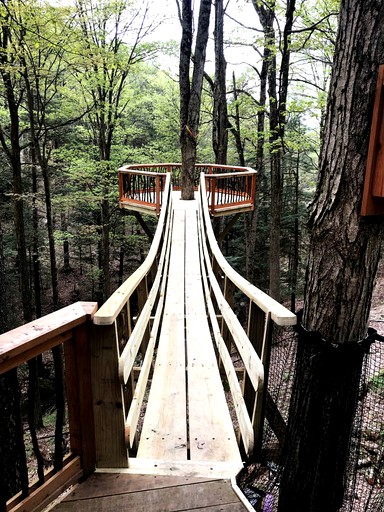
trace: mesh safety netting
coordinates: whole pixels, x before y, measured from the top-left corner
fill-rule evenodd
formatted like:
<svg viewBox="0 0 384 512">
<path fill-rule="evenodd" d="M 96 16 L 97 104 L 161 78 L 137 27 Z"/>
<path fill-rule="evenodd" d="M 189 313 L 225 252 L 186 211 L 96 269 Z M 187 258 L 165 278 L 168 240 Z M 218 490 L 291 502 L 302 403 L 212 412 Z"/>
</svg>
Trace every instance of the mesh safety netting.
<svg viewBox="0 0 384 512">
<path fill-rule="evenodd" d="M 370 331 L 372 335 L 366 344 L 362 358 L 362 368 L 358 391 L 352 433 L 348 448 L 348 459 L 345 476 L 345 489 L 343 502 L 339 511 L 344 512 L 380 512 L 384 510 L 384 345 L 379 336 L 375 336 L 375 331 Z M 282 450 L 287 433 L 286 429 L 296 369 L 296 358 L 299 346 L 297 333 L 291 328 L 279 328 L 274 331 L 268 377 L 266 412 L 262 450 L 257 462 L 247 465 L 239 476 L 238 483 L 256 511 L 271 512 L 277 511 L 282 473 L 290 463 L 289 456 Z"/>
</svg>

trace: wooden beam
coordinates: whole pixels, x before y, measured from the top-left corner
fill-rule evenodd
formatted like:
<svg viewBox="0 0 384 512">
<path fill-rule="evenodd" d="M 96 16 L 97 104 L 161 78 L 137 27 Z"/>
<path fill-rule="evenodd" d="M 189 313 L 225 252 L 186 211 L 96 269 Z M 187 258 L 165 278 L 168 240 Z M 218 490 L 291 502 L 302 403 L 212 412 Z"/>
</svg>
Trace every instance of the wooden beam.
<svg viewBox="0 0 384 512">
<path fill-rule="evenodd" d="M 85 323 L 89 315 L 88 311 L 84 309 L 84 303 L 78 302 L 24 325 L 0 335 L 0 374 L 18 366 L 28 360 L 70 339 L 72 335 L 72 329 Z M 96 303 L 89 303 L 89 310 L 94 311 L 98 308 Z"/>
<path fill-rule="evenodd" d="M 56 498 L 70 486 L 79 481 L 83 474 L 80 457 L 76 457 L 65 465 L 64 468 L 30 494 L 30 495 L 18 504 L 8 508 L 8 512 L 37 512 L 41 510 Z"/>
</svg>

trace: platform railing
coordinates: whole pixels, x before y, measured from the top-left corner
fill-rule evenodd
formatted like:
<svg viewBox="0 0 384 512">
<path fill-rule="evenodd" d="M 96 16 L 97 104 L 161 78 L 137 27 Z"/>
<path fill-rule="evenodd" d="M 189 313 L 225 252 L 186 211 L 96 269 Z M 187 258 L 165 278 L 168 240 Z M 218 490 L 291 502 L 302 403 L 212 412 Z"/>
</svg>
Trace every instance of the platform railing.
<svg viewBox="0 0 384 512">
<path fill-rule="evenodd" d="M 41 461 L 44 457 L 39 453 L 40 462 L 37 469 L 39 477 L 35 479 L 28 477 L 27 457 L 21 456 L 20 472 L 24 475 L 21 479 L 20 489 L 13 497 L 6 494 L 3 480 L 0 485 L 0 512 L 38 511 L 47 505 L 67 488 L 92 472 L 95 467 L 95 453 L 91 374 L 91 346 L 92 318 L 98 304 L 90 302 L 79 302 L 0 335 L 0 377 L 14 382 L 16 387 L 13 391 L 16 397 L 20 396 L 18 372 L 24 373 L 34 360 L 42 355 L 55 359 L 55 370 L 64 374 L 64 387 L 66 391 L 66 414 L 68 414 L 68 453 L 63 454 L 63 411 L 56 410 L 55 445 L 54 459 L 51 467 L 43 467 Z M 18 411 L 23 421 L 17 428 L 21 453 L 25 453 L 23 434 L 28 430 L 23 411 Z M 63 355 L 63 367 L 56 362 Z M 8 443 L 7 439 L 1 438 L 0 444 Z M 56 394 L 56 403 L 62 399 Z"/>
<path fill-rule="evenodd" d="M 206 188 L 210 213 L 214 216 L 253 210 L 255 201 L 257 172 L 250 167 L 246 167 L 212 164 L 196 164 L 195 168 L 194 183 L 195 190 L 198 189 L 201 171 L 205 174 L 207 183 Z M 172 186 L 174 191 L 180 190 L 182 165 L 178 163 L 162 163 L 158 164 L 141 164 L 124 166 L 119 169 L 119 177 L 120 207 L 159 215 L 162 202 L 162 191 L 164 187 L 164 175 L 168 172 L 171 176 Z"/>
</svg>

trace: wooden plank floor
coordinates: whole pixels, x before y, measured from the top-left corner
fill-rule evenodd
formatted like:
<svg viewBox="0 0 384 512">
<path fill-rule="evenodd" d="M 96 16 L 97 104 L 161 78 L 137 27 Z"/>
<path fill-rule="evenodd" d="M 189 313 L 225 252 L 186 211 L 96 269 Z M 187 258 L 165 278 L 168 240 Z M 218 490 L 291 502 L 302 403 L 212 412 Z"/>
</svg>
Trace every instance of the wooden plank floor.
<svg viewBox="0 0 384 512">
<path fill-rule="evenodd" d="M 242 461 L 221 380 L 207 317 L 201 273 L 198 236 L 197 201 L 185 201 L 175 200 L 173 212 L 172 239 L 166 296 L 157 355 L 136 461 L 130 460 L 130 467 L 143 468 L 144 458 L 153 467 L 159 468 L 157 461 L 183 461 L 203 462 L 228 463 L 228 474 L 233 474 L 233 468 L 241 469 Z M 213 474 L 210 468 L 206 473 Z"/>
<path fill-rule="evenodd" d="M 197 224 L 197 201 L 175 201 L 173 227 L 168 282 L 158 350 L 141 438 L 136 457 L 129 460 L 129 468 L 96 472 L 84 482 L 78 485 L 59 503 L 53 507 L 54 512 L 115 512 L 119 511 L 150 512 L 204 511 L 209 512 L 243 512 L 250 509 L 240 499 L 232 487 L 230 477 L 234 476 L 243 466 L 224 394 L 207 319 L 199 258 L 199 250 Z"/>
<path fill-rule="evenodd" d="M 51 509 L 55 512 L 115 512 L 119 511 L 146 512 L 175 512 L 179 511 L 232 512 L 243 512 L 248 510 L 233 490 L 229 480 L 205 479 L 182 477 L 95 473 L 84 482 L 76 486 L 73 491 Z"/>
</svg>

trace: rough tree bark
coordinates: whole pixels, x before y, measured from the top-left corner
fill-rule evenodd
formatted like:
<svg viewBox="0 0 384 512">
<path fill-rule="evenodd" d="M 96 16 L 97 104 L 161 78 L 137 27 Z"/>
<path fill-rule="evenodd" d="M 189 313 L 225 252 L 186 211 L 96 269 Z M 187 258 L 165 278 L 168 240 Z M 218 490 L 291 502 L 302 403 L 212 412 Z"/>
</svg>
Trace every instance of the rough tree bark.
<svg viewBox="0 0 384 512">
<path fill-rule="evenodd" d="M 257 181 L 254 210 L 247 215 L 245 219 L 246 231 L 247 235 L 246 240 L 246 274 L 249 281 L 254 284 L 256 283 L 256 261 L 257 231 L 260 193 L 263 186 L 265 167 L 264 151 L 265 139 L 265 123 L 266 111 L 265 111 L 267 95 L 267 81 L 270 56 L 271 51 L 267 35 L 265 33 L 263 56 L 262 66 L 259 74 L 260 82 L 259 107 L 257 115 L 257 136 L 256 159 Z"/>
<path fill-rule="evenodd" d="M 195 48 L 192 81 L 190 83 L 190 68 L 192 49 L 192 32 L 193 14 L 190 0 L 182 0 L 182 10 L 180 18 L 182 27 L 182 37 L 180 47 L 179 74 L 180 102 L 180 127 L 181 131 L 180 138 L 182 160 L 181 195 L 182 199 L 189 200 L 194 198 L 194 180 L 196 157 L 197 140 L 200 116 L 201 95 L 204 75 L 204 69 L 209 31 L 209 24 L 212 0 L 202 0 L 200 4 L 198 27 Z"/>
<path fill-rule="evenodd" d="M 371 298 L 379 257 L 383 231 L 383 219 L 367 219 L 360 217 L 360 210 L 378 65 L 384 61 L 384 3 L 380 0 L 342 0 L 341 5 L 340 20 L 321 151 L 319 183 L 310 218 L 311 239 L 307 269 L 303 324 L 310 334 L 304 332 L 299 338 L 297 365 L 286 443 L 286 462 L 282 477 L 279 512 L 333 512 L 339 509 L 343 501 L 346 477 L 346 464 L 349 450 L 363 356 L 362 350 L 357 342 L 366 336 Z"/>
</svg>

